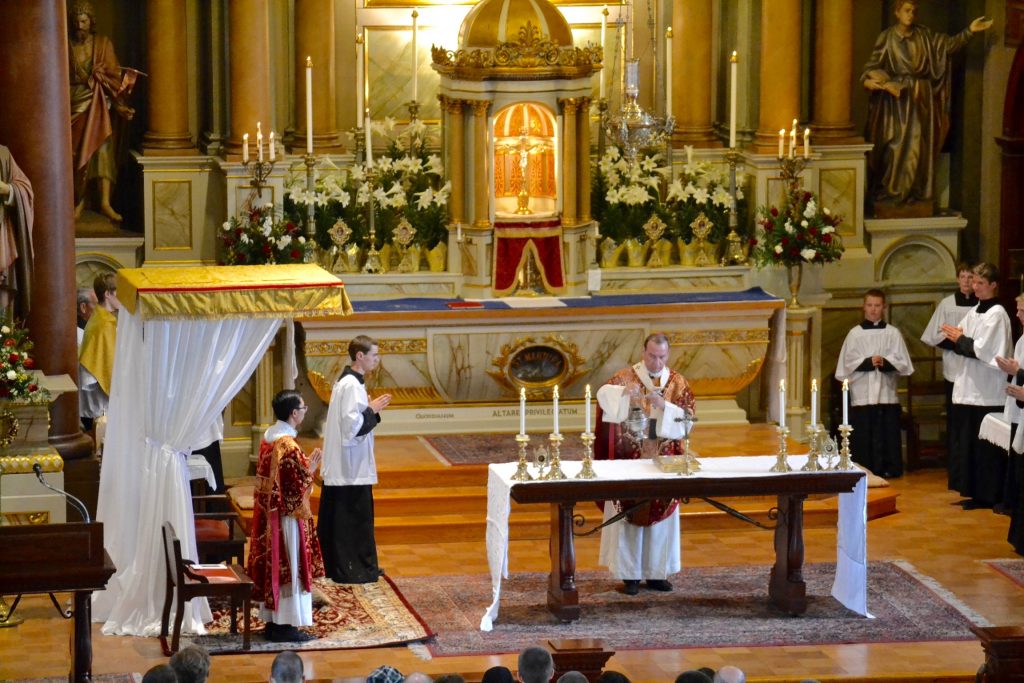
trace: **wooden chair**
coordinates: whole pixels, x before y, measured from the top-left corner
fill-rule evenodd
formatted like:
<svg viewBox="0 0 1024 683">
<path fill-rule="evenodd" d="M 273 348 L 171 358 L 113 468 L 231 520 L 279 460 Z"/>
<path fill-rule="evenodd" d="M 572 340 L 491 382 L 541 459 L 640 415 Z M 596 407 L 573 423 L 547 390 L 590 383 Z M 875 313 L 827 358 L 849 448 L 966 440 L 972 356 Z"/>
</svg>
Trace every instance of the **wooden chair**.
<svg viewBox="0 0 1024 683">
<path fill-rule="evenodd" d="M 907 435 L 907 471 L 930 467 L 945 467 L 947 453 L 945 403 L 945 385 L 941 372 L 941 357 L 912 358 L 916 374 L 906 377 L 906 401 L 905 424 Z"/>
<path fill-rule="evenodd" d="M 212 495 L 192 495 L 198 556 L 201 563 L 214 563 L 223 562 L 244 565 L 244 555 L 247 538 L 238 514 L 232 507 L 228 496 L 223 494 Z"/>
<path fill-rule="evenodd" d="M 243 650 L 250 650 L 250 597 L 254 586 L 253 582 L 239 566 L 197 569 L 193 562 L 182 557 L 181 544 L 170 522 L 164 522 L 162 529 L 162 534 L 167 582 L 161 621 L 160 642 L 164 655 L 169 656 L 178 650 L 181 628 L 187 602 L 196 597 L 226 597 L 230 599 L 231 609 L 231 633 L 237 633 L 237 609 L 241 607 L 243 620 Z M 167 645 L 170 611 L 172 602 L 176 602 L 176 615 L 171 647 Z"/>
</svg>

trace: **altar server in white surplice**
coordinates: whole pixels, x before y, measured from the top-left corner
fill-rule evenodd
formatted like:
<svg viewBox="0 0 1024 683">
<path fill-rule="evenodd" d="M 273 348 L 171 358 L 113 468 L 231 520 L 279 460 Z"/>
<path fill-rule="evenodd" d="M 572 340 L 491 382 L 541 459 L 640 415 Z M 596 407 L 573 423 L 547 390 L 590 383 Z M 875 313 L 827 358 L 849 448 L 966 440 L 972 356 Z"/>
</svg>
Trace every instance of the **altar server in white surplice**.
<svg viewBox="0 0 1024 683">
<path fill-rule="evenodd" d="M 693 416 L 695 409 L 694 395 L 684 377 L 668 367 L 669 342 L 665 334 L 652 334 L 645 340 L 641 361 L 616 373 L 597 393 L 598 407 L 594 454 L 596 459 L 630 460 L 649 457 L 642 449 L 644 440 L 657 442 L 660 454 L 682 454 L 683 423 L 681 419 L 686 411 Z M 674 499 L 652 499 L 639 503 L 633 500 L 603 501 L 605 521 L 618 514 L 624 514 L 623 518 L 602 529 L 599 562 L 623 581 L 623 593 L 637 595 L 642 579 L 648 588 L 659 591 L 673 590 L 667 577 L 680 570 L 680 534 L 678 501 Z M 625 423 L 634 407 L 648 419 L 646 435 L 631 434 Z"/>
<path fill-rule="evenodd" d="M 373 431 L 380 422 L 380 413 L 391 401 L 390 393 L 370 400 L 365 387 L 365 376 L 377 367 L 380 358 L 377 341 L 360 334 L 350 342 L 348 351 L 351 361 L 334 387 L 324 428 L 323 463 L 321 468 L 323 480 L 317 530 L 320 538 L 326 576 L 338 584 L 375 583 L 382 573 L 379 567 L 374 532 L 374 511 L 372 486 L 377 483 Z"/>
<path fill-rule="evenodd" d="M 963 319 L 960 326 L 945 325 L 942 332 L 955 344 L 955 351 L 965 359 L 954 382 L 953 399 L 955 409 L 956 449 L 949 459 L 949 487 L 968 499 L 961 504 L 966 509 L 991 507 L 1002 501 L 1006 462 L 1005 456 L 996 456 L 991 450 L 980 448 L 979 429 L 986 414 L 1003 410 L 1006 396 L 1006 375 L 994 361 L 997 356 L 1007 357 L 1012 347 L 1010 318 L 997 300 L 999 272 L 993 264 L 983 263 L 974 268 L 973 287 L 979 302 Z"/>
<path fill-rule="evenodd" d="M 903 469 L 900 418 L 901 409 L 897 395 L 898 377 L 912 375 L 913 367 L 909 353 L 901 333 L 882 319 L 885 305 L 885 295 L 881 290 L 871 289 L 865 294 L 863 307 L 865 320 L 848 333 L 841 350 L 835 375 L 837 380 L 849 380 L 851 408 L 849 418 L 853 430 L 851 434 L 851 454 L 854 461 L 885 478 L 902 477 Z"/>
<path fill-rule="evenodd" d="M 946 415 L 947 459 L 955 450 L 953 437 L 955 433 L 954 426 L 955 422 L 952 398 L 953 383 L 964 359 L 954 351 L 954 345 L 942 332 L 942 325 L 959 326 L 963 318 L 977 303 L 973 288 L 973 269 L 969 264 L 962 262 L 957 265 L 958 291 L 940 301 L 921 336 L 921 341 L 931 346 L 942 349 L 942 364 L 946 398 Z"/>
<path fill-rule="evenodd" d="M 1009 460 L 1005 479 L 1003 509 L 1011 518 L 1008 540 L 1018 554 L 1024 554 L 1024 489 L 1024 434 L 1020 429 L 1020 423 L 1024 413 L 1024 335 L 1016 343 L 1013 358 L 996 357 L 997 366 L 1007 375 L 1006 397 L 1003 418 L 1011 427 L 1011 446 L 1008 453 Z M 1024 323 L 1024 294 L 1020 294 L 1016 299 L 1016 310 L 1018 320 Z"/>
</svg>

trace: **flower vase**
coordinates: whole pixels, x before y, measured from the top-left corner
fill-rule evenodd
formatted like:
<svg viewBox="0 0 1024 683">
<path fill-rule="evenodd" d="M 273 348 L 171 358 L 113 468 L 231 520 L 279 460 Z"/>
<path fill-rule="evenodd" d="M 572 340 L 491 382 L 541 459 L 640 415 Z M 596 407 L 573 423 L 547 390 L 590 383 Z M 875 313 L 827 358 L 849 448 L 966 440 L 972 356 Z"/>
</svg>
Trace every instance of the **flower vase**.
<svg viewBox="0 0 1024 683">
<path fill-rule="evenodd" d="M 702 255 L 700 259 L 702 266 L 715 266 L 719 265 L 719 244 L 714 242 L 704 242 L 701 249 Z"/>
<path fill-rule="evenodd" d="M 682 266 L 690 267 L 694 266 L 698 249 L 696 243 L 688 243 L 681 239 L 677 239 L 677 246 L 679 253 L 679 261 Z"/>
<path fill-rule="evenodd" d="M 419 244 L 410 244 L 401 255 L 401 259 L 398 265 L 398 271 L 406 273 L 419 271 L 421 262 L 423 257 L 423 247 Z"/>
<path fill-rule="evenodd" d="M 427 250 L 426 256 L 430 272 L 443 272 L 447 270 L 447 254 L 448 248 L 446 242 L 439 242 L 436 246 L 431 249 Z"/>
<path fill-rule="evenodd" d="M 360 272 L 362 252 L 358 245 L 353 243 L 346 246 L 340 258 L 342 268 L 345 272 L 354 273 Z"/>
<path fill-rule="evenodd" d="M 389 243 L 385 243 L 379 251 L 379 255 L 383 270 L 383 272 L 389 272 L 395 270 L 395 266 L 397 261 L 396 249 Z"/>
<path fill-rule="evenodd" d="M 626 252 L 627 262 L 627 266 L 632 267 L 641 267 L 645 265 L 648 249 L 646 244 L 642 244 L 634 238 L 629 238 L 622 243 Z"/>
<path fill-rule="evenodd" d="M 599 248 L 600 258 L 600 268 L 612 268 L 617 267 L 622 251 L 622 247 L 618 244 L 610 237 L 606 237 L 601 243 Z"/>
<path fill-rule="evenodd" d="M 799 263 L 787 266 L 788 276 L 788 280 L 790 295 L 790 301 L 786 304 L 790 307 L 797 307 L 800 305 L 798 301 L 798 293 L 800 288 L 802 277 L 802 263 Z"/>
<path fill-rule="evenodd" d="M 672 252 L 672 243 L 665 239 L 661 239 L 651 245 L 650 252 L 650 256 L 647 262 L 647 267 L 664 267 L 670 265 Z"/>
</svg>

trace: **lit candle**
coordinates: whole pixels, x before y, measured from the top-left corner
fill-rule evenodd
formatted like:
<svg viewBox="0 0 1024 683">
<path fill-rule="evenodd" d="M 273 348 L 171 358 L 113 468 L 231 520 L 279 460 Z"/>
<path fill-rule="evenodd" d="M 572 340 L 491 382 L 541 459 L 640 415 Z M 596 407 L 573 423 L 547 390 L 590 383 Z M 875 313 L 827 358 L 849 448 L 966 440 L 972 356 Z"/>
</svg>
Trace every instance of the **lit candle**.
<svg viewBox="0 0 1024 683">
<path fill-rule="evenodd" d="M 457 223 L 456 228 L 457 226 L 457 233 L 456 238 L 458 242 L 462 242 L 462 236 L 461 223 Z"/>
<path fill-rule="evenodd" d="M 412 56 L 413 78 L 413 101 L 418 101 L 418 59 L 417 44 L 418 22 L 418 11 L 413 10 L 412 15 Z"/>
<path fill-rule="evenodd" d="M 257 122 L 257 132 L 256 137 L 257 153 L 258 161 L 261 162 L 263 161 L 263 150 L 261 126 L 260 122 Z"/>
<path fill-rule="evenodd" d="M 784 155 L 785 130 L 781 128 L 779 132 L 778 151 L 778 158 L 782 159 Z"/>
<path fill-rule="evenodd" d="M 848 416 L 848 405 L 849 383 L 848 379 L 844 379 L 842 386 L 842 397 L 843 425 L 849 425 Z"/>
<path fill-rule="evenodd" d="M 811 389 L 811 428 L 814 429 L 817 425 L 817 417 L 818 387 L 817 380 L 812 378 Z"/>
<path fill-rule="evenodd" d="M 590 433 L 591 415 L 591 402 L 592 398 L 590 385 L 588 383 L 585 388 L 585 433 Z"/>
<path fill-rule="evenodd" d="M 795 154 L 796 140 L 797 136 L 795 124 L 790 133 L 790 138 L 789 143 L 788 154 L 789 158 L 794 158 Z"/>
<path fill-rule="evenodd" d="M 363 38 L 362 33 L 358 33 L 356 37 L 356 98 L 357 128 L 363 127 L 364 123 L 363 119 L 364 113 L 364 93 Z"/>
<path fill-rule="evenodd" d="M 553 418 L 554 434 L 559 434 L 559 390 L 558 385 L 555 385 L 553 393 Z"/>
<path fill-rule="evenodd" d="M 785 398 L 786 391 L 784 378 L 779 383 L 779 426 L 784 428 L 785 424 L 786 407 Z"/>
<path fill-rule="evenodd" d="M 673 60 L 672 56 L 673 50 L 673 32 L 670 26 L 666 30 L 665 64 L 665 105 L 666 117 L 672 116 L 672 96 L 673 92 L 672 81 L 672 68 Z"/>
<path fill-rule="evenodd" d="M 311 57 L 307 56 L 306 63 L 306 145 L 306 154 L 313 155 L 313 107 L 312 84 L 312 64 Z"/>
<path fill-rule="evenodd" d="M 271 162 L 275 161 L 276 155 L 274 137 L 275 139 L 275 134 L 272 130 L 269 135 L 269 159 Z"/>
<path fill-rule="evenodd" d="M 805 127 L 803 138 L 803 155 L 805 159 L 809 159 L 810 155 L 810 129 Z"/>
<path fill-rule="evenodd" d="M 687 165 L 693 167 L 693 155 L 694 149 L 693 145 L 685 145 L 684 148 L 686 153 Z"/>
<path fill-rule="evenodd" d="M 733 50 L 730 61 L 730 114 L 729 145 L 731 149 L 736 149 L 737 96 L 738 54 Z"/>
<path fill-rule="evenodd" d="M 367 168 L 373 168 L 372 147 L 372 135 L 371 131 L 372 123 L 368 107 L 364 112 L 364 123 L 365 147 L 365 156 Z"/>
<path fill-rule="evenodd" d="M 606 4 L 602 10 L 600 44 L 602 52 L 602 60 L 606 63 L 605 53 L 607 26 L 607 22 L 609 11 Z M 608 68 L 602 68 L 599 74 L 599 98 L 605 99 L 605 73 Z"/>
<path fill-rule="evenodd" d="M 249 163 L 249 134 L 245 133 L 243 136 L 243 140 L 242 157 L 243 163 Z"/>
<path fill-rule="evenodd" d="M 526 396 L 525 387 L 521 387 L 520 392 L 520 429 L 519 431 L 520 435 L 525 435 L 526 411 Z"/>
</svg>

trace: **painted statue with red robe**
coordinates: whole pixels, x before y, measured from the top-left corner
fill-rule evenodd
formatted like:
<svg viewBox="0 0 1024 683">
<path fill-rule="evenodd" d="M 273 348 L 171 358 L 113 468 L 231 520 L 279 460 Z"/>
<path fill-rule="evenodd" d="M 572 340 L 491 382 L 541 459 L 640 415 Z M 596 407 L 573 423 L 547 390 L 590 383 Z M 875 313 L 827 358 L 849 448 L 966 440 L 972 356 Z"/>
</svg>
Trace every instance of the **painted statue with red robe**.
<svg viewBox="0 0 1024 683">
<path fill-rule="evenodd" d="M 278 393 L 272 403 L 278 422 L 267 430 L 261 442 L 256 470 L 257 484 L 254 493 L 254 506 L 247 572 L 254 582 L 252 600 L 260 604 L 260 616 L 267 624 L 266 637 L 273 642 L 303 642 L 314 638 L 297 627 L 313 625 L 312 594 L 314 579 L 324 576 L 323 562 L 310 504 L 315 472 L 320 463 L 321 453 L 317 448 L 308 458 L 296 441 L 297 428 L 308 410 L 298 392 L 287 390 Z"/>
<path fill-rule="evenodd" d="M 668 367 L 669 341 L 663 334 L 653 334 L 645 340 L 642 361 L 620 371 L 598 390 L 597 437 L 594 448 L 595 459 L 638 459 L 648 457 L 643 448 L 644 441 L 655 443 L 660 454 L 675 455 L 683 453 L 684 415 L 693 416 L 695 409 L 694 395 L 684 377 Z M 676 499 L 654 499 L 635 508 L 637 501 L 621 500 L 603 506 L 606 521 L 617 514 L 627 512 L 626 516 L 602 529 L 599 562 L 624 582 L 624 593 L 637 595 L 642 579 L 653 590 L 667 591 L 673 589 L 667 577 L 681 569 L 678 503 Z M 647 419 L 643 434 L 632 431 L 640 414 Z"/>
</svg>

